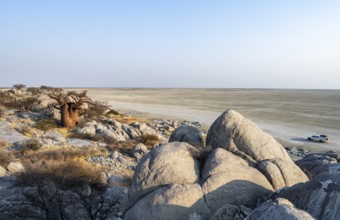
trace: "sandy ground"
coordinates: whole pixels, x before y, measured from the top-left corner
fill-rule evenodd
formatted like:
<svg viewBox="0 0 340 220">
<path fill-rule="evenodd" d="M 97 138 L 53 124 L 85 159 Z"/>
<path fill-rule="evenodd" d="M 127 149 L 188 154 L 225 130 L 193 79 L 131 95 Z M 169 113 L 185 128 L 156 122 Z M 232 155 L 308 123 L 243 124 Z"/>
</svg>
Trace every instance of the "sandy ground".
<svg viewBox="0 0 340 220">
<path fill-rule="evenodd" d="M 120 111 L 131 114 L 154 118 L 160 117 L 194 121 L 198 121 L 205 124 L 208 128 L 213 122 L 224 110 L 232 108 L 236 110 L 254 122 L 260 127 L 272 135 L 286 147 L 294 146 L 295 147 L 320 152 L 331 150 L 340 152 L 340 90 L 253 90 L 231 89 L 88 89 L 90 97 L 96 100 L 106 101 L 114 108 Z M 321 144 L 307 141 L 306 137 L 315 134 L 325 134 L 329 135 L 329 143 Z"/>
</svg>

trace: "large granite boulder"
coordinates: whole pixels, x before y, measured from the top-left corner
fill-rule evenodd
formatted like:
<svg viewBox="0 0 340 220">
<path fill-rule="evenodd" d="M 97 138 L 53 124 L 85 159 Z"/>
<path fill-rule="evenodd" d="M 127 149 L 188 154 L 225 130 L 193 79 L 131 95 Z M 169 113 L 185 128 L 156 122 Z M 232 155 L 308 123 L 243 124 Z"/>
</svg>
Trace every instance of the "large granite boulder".
<svg viewBox="0 0 340 220">
<path fill-rule="evenodd" d="M 299 167 L 295 165 L 282 145 L 275 140 L 272 136 L 265 132 L 252 122 L 233 110 L 228 110 L 218 117 L 209 129 L 206 140 L 207 144 L 213 148 L 221 147 L 241 157 L 259 169 L 268 179 L 272 184 L 275 190 L 287 186 L 291 186 L 297 183 L 308 181 L 308 178 Z"/>
<path fill-rule="evenodd" d="M 148 194 L 144 197 L 139 200 L 134 206 L 125 213 L 124 218 L 126 220 L 133 220 L 137 219 L 142 220 L 163 220 L 184 219 L 188 219 L 189 215 L 195 212 L 202 216 L 207 216 L 208 210 L 204 201 L 203 194 L 201 188 L 199 184 L 172 184 L 160 188 Z"/>
<path fill-rule="evenodd" d="M 185 142 L 191 144 L 192 146 L 196 146 L 200 147 L 204 146 L 204 143 L 203 138 L 200 132 L 196 127 L 188 125 L 182 125 L 174 130 L 171 135 L 169 139 L 169 142 Z"/>
<path fill-rule="evenodd" d="M 262 204 L 255 209 L 246 219 L 247 220 L 263 220 L 274 219 L 295 220 L 313 220 L 314 218 L 306 212 L 302 210 L 300 210 L 294 207 L 294 205 L 287 200 L 285 199 L 280 198 L 273 201 L 269 201 Z"/>
<path fill-rule="evenodd" d="M 214 148 L 220 147 L 233 152 L 237 152 L 244 155 L 249 159 L 255 161 L 259 161 L 271 159 L 279 159 L 289 161 L 291 160 L 287 152 L 272 136 L 265 132 L 252 122 L 233 110 L 226 110 L 223 114 L 219 116 L 211 126 L 207 134 L 207 138 L 206 140 L 207 144 Z"/>
<path fill-rule="evenodd" d="M 193 147 L 187 143 L 173 142 L 161 146 L 154 149 L 144 156 L 136 168 L 129 194 L 129 199 L 131 203 L 135 202 L 141 197 L 150 192 L 167 184 L 176 184 L 174 183 L 182 184 L 189 183 L 187 184 L 198 183 L 200 175 L 199 162 L 192 157 L 192 152 L 198 151 Z"/>
<path fill-rule="evenodd" d="M 251 166 L 241 158 L 221 148 L 217 148 L 210 154 L 205 163 L 202 173 L 202 189 L 205 196 L 205 199 L 209 208 L 213 213 L 220 207 L 226 204 L 237 205 L 242 205 L 254 208 L 262 197 L 268 196 L 269 194 L 273 192 L 273 188 L 265 176 L 259 171 Z"/>
</svg>

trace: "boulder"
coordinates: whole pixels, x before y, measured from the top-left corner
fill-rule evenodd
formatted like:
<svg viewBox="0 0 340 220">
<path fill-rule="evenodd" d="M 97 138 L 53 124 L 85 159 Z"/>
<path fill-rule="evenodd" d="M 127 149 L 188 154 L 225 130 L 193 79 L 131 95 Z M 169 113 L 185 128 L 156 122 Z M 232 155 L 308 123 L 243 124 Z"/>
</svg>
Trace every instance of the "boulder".
<svg viewBox="0 0 340 220">
<path fill-rule="evenodd" d="M 192 146 L 196 146 L 200 147 L 204 146 L 204 143 L 203 138 L 200 132 L 196 127 L 188 125 L 182 125 L 174 130 L 169 139 L 169 142 L 176 142 L 174 141 L 181 142 L 185 142 L 191 144 Z"/>
<path fill-rule="evenodd" d="M 48 131 L 44 134 L 43 139 L 44 144 L 49 145 L 63 145 L 66 141 L 66 139 L 64 135 L 63 134 L 56 130 L 50 130 L 52 131 Z"/>
<path fill-rule="evenodd" d="M 67 138 L 67 145 L 74 147 L 89 147 L 94 145 L 91 141 L 75 138 Z"/>
<path fill-rule="evenodd" d="M 332 173 L 340 170 L 340 154 L 332 151 L 331 151 L 321 154 L 316 153 L 307 155 L 307 156 L 300 160 L 295 163 L 307 174 L 309 178 L 313 178 L 318 175 L 324 173 Z"/>
<path fill-rule="evenodd" d="M 314 218 L 306 212 L 302 210 L 300 210 L 294 207 L 294 205 L 287 200 L 285 199 L 279 198 L 273 201 L 268 201 L 262 204 L 255 209 L 246 219 L 247 220 L 260 220 L 275 219 L 296 220 L 313 220 Z"/>
<path fill-rule="evenodd" d="M 108 125 L 98 124 L 96 127 L 96 133 L 102 136 L 107 139 L 111 139 L 113 141 L 125 141 L 131 138 L 129 136 L 121 127 L 119 127 Z"/>
<path fill-rule="evenodd" d="M 7 170 L 11 173 L 16 173 L 23 172 L 25 170 L 23 166 L 20 162 L 10 162 L 7 167 Z"/>
<path fill-rule="evenodd" d="M 258 202 L 258 200 L 268 195 L 273 192 L 273 188 L 270 183 L 264 175 L 256 169 L 252 167 L 245 161 L 241 158 L 221 148 L 217 148 L 210 154 L 205 163 L 202 173 L 202 189 L 205 196 L 205 200 L 210 211 L 213 213 L 219 208 L 226 204 L 237 205 L 235 206 L 242 205 L 249 207 L 255 208 Z"/>
<path fill-rule="evenodd" d="M 141 143 L 140 143 L 136 145 L 133 150 L 132 154 L 136 159 L 140 159 L 141 158 L 146 154 L 149 152 L 149 151 L 145 145 Z"/>
<path fill-rule="evenodd" d="M 295 184 L 300 182 L 304 182 L 307 180 L 306 175 L 302 172 L 300 168 L 293 163 L 289 161 L 286 161 L 278 159 L 279 160 L 266 160 L 262 161 L 257 164 L 257 169 L 263 173 L 267 178 L 270 182 L 275 190 L 288 186 L 289 187 L 295 185 Z"/>
<path fill-rule="evenodd" d="M 299 209 L 306 211 L 310 214 L 316 219 L 333 220 L 339 219 L 340 213 L 340 172 L 331 175 L 327 174 L 322 174 L 308 182 L 304 183 L 297 184 L 289 188 L 286 188 L 282 190 L 276 195 L 272 198 L 283 198 L 287 199 L 292 203 Z"/>
<path fill-rule="evenodd" d="M 144 156 L 136 168 L 133 179 L 132 184 L 130 188 L 129 195 L 130 204 L 133 204 L 142 196 L 167 184 L 176 184 L 174 183 L 182 184 L 187 183 L 189 184 L 198 182 L 200 176 L 199 163 L 192 156 L 192 152 L 198 151 L 193 147 L 187 143 L 174 142 L 162 145 L 154 149 Z"/>
<path fill-rule="evenodd" d="M 245 118 L 240 114 L 233 110 L 227 110 L 220 116 L 219 116 L 211 126 L 208 132 L 206 141 L 208 146 L 209 145 L 214 148 L 221 147 L 229 151 L 241 152 L 255 161 L 259 161 L 271 159 L 279 159 L 287 161 L 291 161 L 291 160 L 285 149 L 270 135 L 259 128 L 259 127 L 249 120 Z"/>
<path fill-rule="evenodd" d="M 206 141 L 208 146 L 214 148 L 221 147 L 241 157 L 249 162 L 253 166 L 258 168 L 268 179 L 272 184 L 275 190 L 287 186 L 291 186 L 297 183 L 308 181 L 308 177 L 294 163 L 290 158 L 288 154 L 281 144 L 276 141 L 272 136 L 262 130 L 252 122 L 233 110 L 227 110 L 222 115 L 217 118 L 210 128 L 208 132 Z"/>
<path fill-rule="evenodd" d="M 166 186 L 162 187 L 146 195 L 142 198 L 132 207 L 126 212 L 124 216 L 124 220 L 133 220 L 137 219 L 142 220 L 163 220 L 184 219 L 188 219 L 189 215 L 195 212 L 202 216 L 207 216 L 208 210 L 205 204 L 201 187 L 197 184 L 173 184 Z"/>
<path fill-rule="evenodd" d="M 80 128 L 76 128 L 75 131 L 77 133 L 84 134 L 95 135 L 96 133 L 96 127 L 95 127 L 97 123 L 98 122 L 92 121 L 91 122 L 87 122 Z"/>
<path fill-rule="evenodd" d="M 17 131 L 17 130 L 13 128 L 12 124 L 6 121 L 0 121 L 0 141 L 8 142 L 11 144 L 18 142 L 20 142 L 26 140 L 26 136 L 25 136 Z"/>
<path fill-rule="evenodd" d="M 122 129 L 126 132 L 131 139 L 136 139 L 136 140 L 142 136 L 141 132 L 137 129 L 133 127 L 127 126 L 129 125 L 122 125 Z"/>
</svg>

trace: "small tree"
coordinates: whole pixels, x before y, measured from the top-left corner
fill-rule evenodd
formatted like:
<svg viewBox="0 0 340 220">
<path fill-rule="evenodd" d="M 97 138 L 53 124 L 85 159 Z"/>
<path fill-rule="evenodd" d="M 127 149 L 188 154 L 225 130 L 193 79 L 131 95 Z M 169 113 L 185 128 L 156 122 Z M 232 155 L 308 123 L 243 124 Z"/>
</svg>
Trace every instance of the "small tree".
<svg viewBox="0 0 340 220">
<path fill-rule="evenodd" d="M 13 87 L 17 90 L 21 90 L 27 86 L 23 84 L 14 84 Z"/>
<path fill-rule="evenodd" d="M 50 95 L 49 93 L 49 97 L 57 101 L 58 102 L 52 106 L 60 111 L 61 115 L 61 124 L 63 127 L 72 128 L 76 126 L 79 122 L 79 113 L 83 108 L 86 103 L 92 103 L 91 99 L 87 96 L 87 91 L 82 91 L 84 92 L 79 93 L 72 91 L 64 93 L 62 90 L 54 89 Z"/>
</svg>

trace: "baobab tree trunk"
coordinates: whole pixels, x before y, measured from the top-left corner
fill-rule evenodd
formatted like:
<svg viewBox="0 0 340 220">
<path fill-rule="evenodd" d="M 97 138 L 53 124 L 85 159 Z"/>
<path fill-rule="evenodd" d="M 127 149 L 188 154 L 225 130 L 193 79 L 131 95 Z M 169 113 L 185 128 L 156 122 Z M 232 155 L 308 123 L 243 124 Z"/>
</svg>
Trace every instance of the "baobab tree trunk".
<svg viewBox="0 0 340 220">
<path fill-rule="evenodd" d="M 62 90 L 57 90 L 48 95 L 50 96 L 49 97 L 57 101 L 58 102 L 52 105 L 57 109 L 60 110 L 61 116 L 61 123 L 62 127 L 73 128 L 79 123 L 79 112 L 82 108 L 82 106 L 86 103 L 92 103 L 92 100 L 87 97 L 86 92 L 86 91 L 79 93 L 71 91 L 63 94 Z"/>
<path fill-rule="evenodd" d="M 78 124 L 79 120 L 79 115 L 76 109 L 74 108 L 72 103 L 68 103 L 61 106 L 60 113 L 61 111 L 61 123 L 62 127 L 73 128 Z"/>
</svg>

